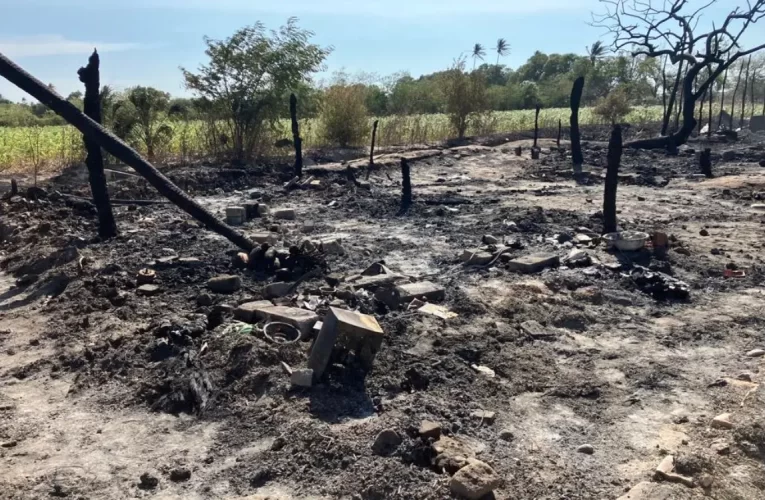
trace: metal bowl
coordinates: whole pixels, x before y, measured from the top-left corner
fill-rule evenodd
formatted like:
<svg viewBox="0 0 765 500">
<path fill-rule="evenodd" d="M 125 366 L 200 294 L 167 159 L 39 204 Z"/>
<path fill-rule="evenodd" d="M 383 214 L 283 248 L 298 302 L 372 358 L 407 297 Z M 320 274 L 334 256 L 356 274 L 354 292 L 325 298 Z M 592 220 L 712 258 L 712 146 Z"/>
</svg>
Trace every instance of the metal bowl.
<svg viewBox="0 0 765 500">
<path fill-rule="evenodd" d="M 608 233 L 602 236 L 606 242 L 609 249 L 614 247 L 622 251 L 636 251 L 641 249 L 645 246 L 645 242 L 650 237 L 647 233 L 639 231 L 621 231 L 623 232 Z"/>
</svg>

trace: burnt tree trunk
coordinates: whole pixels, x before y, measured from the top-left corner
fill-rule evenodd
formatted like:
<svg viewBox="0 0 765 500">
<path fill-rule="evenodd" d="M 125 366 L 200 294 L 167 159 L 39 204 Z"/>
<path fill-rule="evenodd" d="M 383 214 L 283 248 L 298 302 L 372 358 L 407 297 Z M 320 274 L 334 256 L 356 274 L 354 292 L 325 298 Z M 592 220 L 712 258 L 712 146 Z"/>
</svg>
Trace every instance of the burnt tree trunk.
<svg viewBox="0 0 765 500">
<path fill-rule="evenodd" d="M 710 138 L 712 134 L 712 130 L 713 126 L 712 124 L 713 120 L 713 98 L 714 82 L 712 82 L 709 87 L 708 118 L 708 126 L 707 137 Z M 711 78 L 711 70 L 708 70 L 710 74 Z"/>
<path fill-rule="evenodd" d="M 557 135 L 556 144 L 557 148 L 560 149 L 560 145 L 562 129 L 562 121 L 563 120 L 559 119 L 558 127 L 558 131 Z"/>
<path fill-rule="evenodd" d="M 408 209 L 412 202 L 412 193 L 410 173 L 410 168 L 406 158 L 401 158 L 402 188 L 401 211 L 404 212 Z"/>
<path fill-rule="evenodd" d="M 677 108 L 674 119 L 673 133 L 677 132 L 680 127 L 680 118 L 683 113 L 685 103 L 684 99 L 686 86 L 684 85 L 684 81 L 688 73 L 688 68 L 686 65 L 685 74 L 681 78 L 682 83 L 679 88 L 679 95 L 676 100 Z M 683 68 L 683 61 L 681 60 L 679 68 Z M 695 111 L 695 102 L 694 104 L 694 113 Z M 691 91 L 693 88 L 691 85 Z"/>
<path fill-rule="evenodd" d="M 100 147 L 96 142 L 83 135 L 85 147 L 87 151 L 86 163 L 89 174 L 89 182 L 99 221 L 99 227 L 98 231 L 101 238 L 107 239 L 117 235 L 117 229 L 111 206 L 104 169 L 102 152 Z M 100 94 L 100 61 L 98 53 L 95 49 L 88 61 L 87 66 L 79 69 L 78 74 L 80 81 L 85 84 L 84 107 L 85 114 L 98 124 L 102 124 Z"/>
<path fill-rule="evenodd" d="M 724 109 L 724 104 L 726 84 L 727 82 L 728 68 L 726 68 L 724 72 L 723 80 L 722 85 L 720 103 L 720 111 L 718 121 L 718 130 L 722 125 L 722 121 Z"/>
<path fill-rule="evenodd" d="M 739 126 L 743 127 L 744 122 L 745 118 L 745 111 L 747 94 L 749 83 L 750 73 L 751 57 L 750 55 L 747 64 L 745 77 L 743 90 L 741 107 L 740 122 Z"/>
<path fill-rule="evenodd" d="M 622 133 L 621 126 L 617 124 L 613 126 L 608 148 L 607 159 L 607 169 L 605 182 L 603 208 L 604 220 L 604 233 L 611 233 L 617 231 L 616 203 L 616 197 L 618 181 L 618 174 L 622 153 Z"/>
<path fill-rule="evenodd" d="M 678 70 L 672 90 L 670 94 L 666 112 L 663 118 L 661 133 L 662 136 L 666 136 L 668 132 L 669 124 L 672 117 L 674 106 L 676 100 L 679 87 L 681 79 L 682 71 L 682 59 L 679 65 Z"/>
<path fill-rule="evenodd" d="M 713 177 L 712 171 L 711 156 L 711 148 L 705 148 L 700 154 L 700 167 L 701 173 L 705 175 L 708 179 Z"/>
<path fill-rule="evenodd" d="M 11 186 L 10 197 L 17 196 L 18 194 L 18 186 L 17 182 L 15 178 L 11 178 Z"/>
<path fill-rule="evenodd" d="M 376 135 L 379 121 L 375 120 L 373 123 L 371 143 L 369 159 L 369 165 L 367 169 L 366 177 L 368 180 L 371 170 L 374 166 L 374 152 L 376 139 Z"/>
<path fill-rule="evenodd" d="M 575 174 L 582 172 L 583 158 L 581 147 L 581 138 L 579 128 L 579 110 L 585 79 L 580 76 L 575 81 L 572 90 L 570 101 L 571 111 L 570 124 L 571 128 L 570 133 L 573 168 Z"/>
<path fill-rule="evenodd" d="M 751 119 L 754 115 L 755 111 L 755 103 L 756 105 L 755 95 L 757 76 L 756 71 L 752 75 L 751 83 L 750 102 L 750 125 L 751 123 Z"/>
<path fill-rule="evenodd" d="M 194 201 L 128 145 L 86 115 L 73 105 L 51 90 L 45 85 L 0 53 L 0 75 L 44 104 L 109 153 L 133 168 L 147 180 L 162 195 L 207 227 L 245 250 L 251 250 L 255 246 L 250 240 L 217 218 L 210 212 Z"/>
<path fill-rule="evenodd" d="M 294 176 L 298 177 L 302 177 L 303 162 L 302 161 L 302 140 L 299 134 L 299 126 L 297 118 L 297 98 L 293 92 L 290 96 L 290 112 L 293 140 L 295 151 Z"/>
<path fill-rule="evenodd" d="M 698 129 L 698 134 L 701 135 L 701 131 L 703 126 L 704 118 L 704 105 L 706 101 L 708 89 L 703 95 L 701 99 L 700 100 L 699 110 Z"/>
<path fill-rule="evenodd" d="M 741 80 L 742 75 L 744 67 L 743 62 L 739 69 L 739 73 L 737 79 L 732 98 L 732 104 L 728 127 L 731 131 L 735 127 L 733 126 L 735 113 L 736 97 L 740 86 Z"/>
<path fill-rule="evenodd" d="M 537 104 L 535 110 L 535 116 L 534 137 L 534 142 L 533 146 L 536 150 L 537 147 L 538 141 L 538 121 L 541 108 L 541 104 Z"/>
<path fill-rule="evenodd" d="M 666 128 L 664 124 L 664 117 L 666 117 L 668 112 L 667 85 L 667 75 L 666 70 L 667 62 L 669 58 L 668 56 L 664 56 L 664 61 L 662 71 L 662 102 L 663 106 L 662 125 L 662 131 L 661 135 L 665 135 L 666 131 Z"/>
</svg>

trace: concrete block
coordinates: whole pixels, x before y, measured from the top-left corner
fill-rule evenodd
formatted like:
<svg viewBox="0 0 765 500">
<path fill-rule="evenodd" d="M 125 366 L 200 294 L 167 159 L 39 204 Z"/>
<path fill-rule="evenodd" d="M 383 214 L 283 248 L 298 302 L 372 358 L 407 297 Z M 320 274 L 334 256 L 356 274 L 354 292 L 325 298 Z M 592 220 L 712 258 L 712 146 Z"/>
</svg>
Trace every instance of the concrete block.
<svg viewBox="0 0 765 500">
<path fill-rule="evenodd" d="M 234 207 L 228 207 L 225 209 L 226 217 L 226 223 L 230 225 L 240 225 L 247 221 L 246 212 L 245 208 L 236 206 Z"/>
<path fill-rule="evenodd" d="M 465 265 L 485 265 L 489 263 L 494 258 L 491 254 L 485 251 L 478 249 L 471 249 L 463 251 L 463 252 L 460 258 Z"/>
<path fill-rule="evenodd" d="M 334 255 L 344 255 L 345 251 L 341 244 L 341 240 L 336 238 L 323 240 L 320 243 L 322 251 L 327 254 Z"/>
<path fill-rule="evenodd" d="M 276 282 L 265 286 L 264 289 L 264 296 L 267 298 L 280 298 L 286 296 L 289 292 L 290 288 L 292 287 L 292 283 L 282 282 Z"/>
<path fill-rule="evenodd" d="M 258 214 L 262 217 L 263 216 L 265 216 L 269 214 L 269 207 L 267 204 L 259 203 L 257 207 Z"/>
<path fill-rule="evenodd" d="M 445 296 L 444 288 L 437 285 L 429 281 L 419 282 L 399 285 L 395 288 L 398 293 L 400 303 L 410 303 L 414 298 L 424 299 L 429 302 L 438 302 L 444 300 Z"/>
<path fill-rule="evenodd" d="M 248 235 L 251 240 L 259 244 L 268 243 L 271 245 L 276 245 L 278 242 L 278 234 L 271 232 L 259 232 L 257 233 L 252 233 Z"/>
<path fill-rule="evenodd" d="M 559 257 L 555 254 L 539 253 L 516 258 L 508 262 L 508 268 L 513 271 L 518 271 L 524 273 L 532 273 L 539 272 L 545 268 L 558 266 L 560 261 Z"/>
<path fill-rule="evenodd" d="M 249 323 L 253 323 L 257 321 L 256 316 L 256 311 L 261 310 L 264 308 L 273 307 L 272 301 L 264 300 L 257 301 L 249 302 L 239 305 L 233 312 L 235 319 Z"/>
<path fill-rule="evenodd" d="M 297 369 L 292 372 L 290 379 L 292 385 L 297 386 L 310 388 L 313 384 L 313 377 L 314 373 L 312 369 Z"/>
<path fill-rule="evenodd" d="M 277 209 L 279 210 L 274 210 L 273 214 L 274 218 L 278 219 L 287 220 L 294 220 L 296 217 L 296 213 L 294 209 Z"/>
</svg>

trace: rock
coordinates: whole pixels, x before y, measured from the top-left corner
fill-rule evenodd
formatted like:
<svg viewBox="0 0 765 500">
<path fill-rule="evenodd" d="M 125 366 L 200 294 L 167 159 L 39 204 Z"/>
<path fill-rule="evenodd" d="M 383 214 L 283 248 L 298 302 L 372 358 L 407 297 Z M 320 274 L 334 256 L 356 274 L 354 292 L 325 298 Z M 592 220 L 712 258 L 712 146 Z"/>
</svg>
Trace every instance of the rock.
<svg viewBox="0 0 765 500">
<path fill-rule="evenodd" d="M 729 455 L 731 451 L 729 443 L 723 440 L 718 440 L 713 442 L 710 448 L 718 454 L 721 455 Z"/>
<path fill-rule="evenodd" d="M 753 378 L 752 379 L 752 374 L 748 373 L 745 372 L 738 375 L 738 380 L 749 382 L 752 382 Z"/>
<path fill-rule="evenodd" d="M 493 259 L 493 255 L 485 251 L 478 249 L 473 249 L 471 250 L 464 250 L 460 258 L 465 265 L 488 265 Z"/>
<path fill-rule="evenodd" d="M 489 465 L 476 459 L 470 458 L 468 465 L 459 470 L 452 478 L 450 482 L 450 488 L 452 493 L 470 500 L 477 500 L 487 495 L 500 486 L 502 480 Z"/>
<path fill-rule="evenodd" d="M 674 457 L 671 455 L 666 455 L 657 467 L 656 470 L 656 474 L 662 476 L 671 473 L 674 468 Z"/>
<path fill-rule="evenodd" d="M 386 429 L 379 433 L 372 446 L 372 450 L 374 454 L 384 456 L 389 455 L 395 451 L 401 443 L 402 439 L 394 429 Z"/>
<path fill-rule="evenodd" d="M 699 234 L 702 236 L 709 236 L 709 232 L 705 229 L 702 229 Z"/>
<path fill-rule="evenodd" d="M 732 150 L 728 150 L 723 152 L 722 157 L 723 161 L 731 161 L 735 160 L 737 155 L 736 151 Z"/>
<path fill-rule="evenodd" d="M 747 358 L 748 357 L 760 357 L 765 356 L 765 350 L 761 349 L 754 349 L 746 353 Z"/>
<path fill-rule="evenodd" d="M 293 371 L 290 377 L 290 381 L 292 385 L 297 386 L 310 388 L 313 384 L 314 371 L 311 369 L 298 369 Z"/>
<path fill-rule="evenodd" d="M 418 431 L 419 435 L 424 438 L 432 438 L 436 439 L 440 438 L 441 434 L 442 428 L 440 424 L 432 421 L 425 420 L 422 421 Z"/>
<path fill-rule="evenodd" d="M 199 258 L 193 257 L 183 257 L 178 259 L 178 264 L 185 267 L 194 268 L 198 268 L 203 266 L 205 264 Z"/>
<path fill-rule="evenodd" d="M 242 285 L 241 279 L 239 276 L 231 275 L 222 275 L 215 277 L 208 280 L 207 285 L 208 289 L 215 293 L 232 293 L 238 291 Z"/>
<path fill-rule="evenodd" d="M 264 295 L 267 299 L 283 297 L 287 295 L 292 287 L 292 283 L 280 282 L 276 282 L 265 286 L 264 289 Z"/>
<path fill-rule="evenodd" d="M 586 251 L 576 248 L 571 250 L 567 256 L 563 260 L 564 264 L 572 266 L 587 265 L 591 263 L 592 259 Z"/>
<path fill-rule="evenodd" d="M 468 464 L 468 458 L 475 458 L 475 451 L 465 442 L 457 438 L 453 438 L 446 436 L 441 436 L 439 440 L 433 443 L 431 447 L 434 454 L 433 465 L 452 474 L 456 472 Z"/>
<path fill-rule="evenodd" d="M 294 209 L 277 209 L 279 210 L 274 210 L 273 215 L 275 219 L 290 220 L 295 220 L 296 216 L 296 213 Z"/>
<path fill-rule="evenodd" d="M 593 446 L 589 444 L 583 444 L 577 448 L 577 452 L 590 455 L 594 454 L 594 450 L 595 451 Z"/>
<path fill-rule="evenodd" d="M 554 337 L 555 333 L 550 331 L 543 326 L 538 322 L 534 320 L 524 321 L 520 326 L 521 330 L 531 337 L 534 338 L 547 338 Z"/>
<path fill-rule="evenodd" d="M 240 225 L 247 221 L 246 212 L 246 208 L 237 206 L 235 207 L 228 207 L 225 209 L 226 219 L 226 223 L 230 225 Z"/>
<path fill-rule="evenodd" d="M 485 366 L 480 366 L 474 364 L 470 367 L 479 373 L 490 378 L 494 378 L 496 375 L 495 371 L 490 368 Z"/>
<path fill-rule="evenodd" d="M 308 363 L 308 367 L 314 370 L 316 379 L 321 377 L 328 363 L 336 342 L 355 353 L 358 359 L 364 364 L 367 369 L 371 369 L 374 359 L 382 344 L 384 333 L 374 316 L 367 315 L 330 306 L 328 313 L 323 319 L 323 326 L 312 347 Z"/>
<path fill-rule="evenodd" d="M 495 245 L 500 242 L 497 238 L 491 235 L 487 234 L 488 235 L 484 235 L 482 239 L 482 243 L 488 245 Z"/>
<path fill-rule="evenodd" d="M 204 307 L 211 306 L 213 303 L 213 299 L 211 295 L 207 293 L 201 293 L 203 294 L 199 294 L 196 298 L 196 301 L 197 305 Z"/>
<path fill-rule="evenodd" d="M 508 269 L 524 273 L 536 273 L 548 267 L 555 267 L 559 265 L 559 258 L 557 255 L 544 253 L 538 253 L 514 259 L 508 262 Z"/>
<path fill-rule="evenodd" d="M 186 468 L 175 468 L 170 473 L 170 480 L 174 482 L 179 482 L 188 481 L 191 477 L 191 471 Z"/>
<path fill-rule="evenodd" d="M 11 448 L 16 447 L 18 443 L 14 440 L 10 440 L 10 441 L 1 442 L 0 447 L 5 448 Z"/>
<path fill-rule="evenodd" d="M 717 416 L 712 420 L 711 425 L 712 428 L 725 429 L 733 429 L 733 424 L 730 419 L 732 414 L 728 413 L 724 413 Z"/>
<path fill-rule="evenodd" d="M 344 255 L 345 251 L 341 243 L 340 239 L 329 239 L 320 241 L 320 247 L 323 252 L 330 255 Z"/>
<path fill-rule="evenodd" d="M 140 477 L 140 482 L 138 485 L 139 488 L 145 490 L 150 490 L 154 489 L 158 486 L 159 482 L 157 478 L 153 476 L 148 473 L 143 473 Z"/>
<path fill-rule="evenodd" d="M 415 299 L 419 299 L 429 302 L 438 302 L 444 300 L 445 296 L 444 288 L 428 281 L 421 282 L 404 284 L 389 288 L 382 288 L 375 293 L 375 298 L 386 304 L 389 308 L 394 309 L 398 308 L 402 304 L 409 304 Z M 388 275 L 382 275 L 373 277 L 367 277 L 364 279 L 380 278 L 384 278 Z M 356 282 L 353 286 L 359 286 Z"/>
<path fill-rule="evenodd" d="M 247 253 L 242 252 L 238 252 L 232 259 L 232 264 L 235 268 L 240 269 L 244 269 L 248 266 L 249 262 L 249 257 Z"/>
<path fill-rule="evenodd" d="M 503 429 L 499 434 L 500 439 L 504 440 L 505 441 L 512 441 L 515 437 L 515 435 L 513 431 L 508 429 Z"/>
<path fill-rule="evenodd" d="M 579 233 L 581 234 L 576 234 L 573 239 L 574 243 L 582 245 L 588 245 L 592 242 L 592 238 L 585 234 L 583 234 Z"/>
<path fill-rule="evenodd" d="M 493 423 L 496 417 L 496 412 L 485 410 L 478 410 L 471 412 L 470 416 L 474 419 L 478 420 L 482 422 Z"/>
<path fill-rule="evenodd" d="M 683 255 L 688 256 L 692 255 L 691 254 L 690 250 L 684 247 L 673 247 L 672 249 L 677 253 Z"/>
<path fill-rule="evenodd" d="M 259 203 L 257 208 L 259 216 L 267 216 L 269 213 L 269 207 L 267 204 Z"/>
<path fill-rule="evenodd" d="M 158 285 L 150 284 L 145 284 L 140 286 L 136 290 L 136 294 L 143 296 L 154 296 L 160 293 L 162 289 Z"/>
<path fill-rule="evenodd" d="M 699 484 L 702 488 L 707 489 L 711 487 L 713 483 L 713 478 L 711 475 L 707 474 L 702 474 L 699 478 Z"/>
</svg>

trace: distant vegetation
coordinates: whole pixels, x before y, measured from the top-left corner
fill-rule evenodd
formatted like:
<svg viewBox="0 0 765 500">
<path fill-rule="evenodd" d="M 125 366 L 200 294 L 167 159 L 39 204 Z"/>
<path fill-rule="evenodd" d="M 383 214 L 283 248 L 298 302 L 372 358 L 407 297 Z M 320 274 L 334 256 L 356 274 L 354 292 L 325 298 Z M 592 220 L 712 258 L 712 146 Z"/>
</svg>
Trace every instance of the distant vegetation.
<svg viewBox="0 0 765 500">
<path fill-rule="evenodd" d="M 569 98 L 573 81 L 582 74 L 585 78 L 582 124 L 661 121 L 667 110 L 667 98 L 677 79 L 676 68 L 664 58 L 610 54 L 599 41 L 588 47 L 586 55 L 534 53 L 525 63 L 514 69 L 501 64 L 511 45 L 503 38 L 490 47 L 475 43 L 466 59 L 458 59 L 446 70 L 414 78 L 405 72 L 389 76 L 336 74 L 327 81 L 317 83 L 314 76 L 331 50 L 312 43 L 313 33 L 300 28 L 292 18 L 277 31 L 268 31 L 261 23 L 246 27 L 224 40 L 207 39 L 207 61 L 195 70 L 183 69 L 181 74 L 193 98 L 178 98 L 153 88 L 137 87 L 118 92 L 105 86 L 101 94 L 105 126 L 158 162 L 173 157 L 182 161 L 198 157 L 214 157 L 246 162 L 259 155 L 273 153 L 275 140 L 292 137 L 287 127 L 289 94 L 293 92 L 298 96 L 298 110 L 305 147 L 330 145 L 361 146 L 368 144 L 369 126 L 374 117 L 380 118 L 379 142 L 380 146 L 432 141 L 469 135 L 521 130 L 533 127 L 533 108 L 542 105 L 541 125 L 555 128 L 559 119 L 567 124 Z M 15 168 L 41 162 L 50 167 L 82 161 L 83 153 L 80 135 L 40 103 L 14 103 L 0 98 L 0 169 Z M 745 63 L 750 77 L 743 82 L 719 79 L 712 89 L 715 110 L 721 106 L 717 96 L 725 87 L 727 100 L 745 94 L 737 88 L 749 88 L 746 114 L 759 113 L 765 97 L 765 58 L 742 61 L 730 73 L 739 76 Z M 82 108 L 82 92 L 71 93 L 67 99 Z"/>
</svg>

